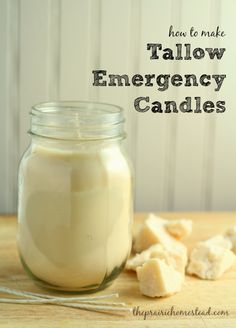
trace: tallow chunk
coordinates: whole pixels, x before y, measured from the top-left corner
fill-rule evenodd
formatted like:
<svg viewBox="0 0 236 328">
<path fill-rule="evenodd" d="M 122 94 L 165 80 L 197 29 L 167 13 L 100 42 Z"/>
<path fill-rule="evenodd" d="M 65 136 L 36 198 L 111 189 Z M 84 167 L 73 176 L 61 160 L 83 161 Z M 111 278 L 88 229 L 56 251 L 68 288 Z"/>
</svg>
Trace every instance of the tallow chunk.
<svg viewBox="0 0 236 328">
<path fill-rule="evenodd" d="M 235 263 L 235 256 L 233 252 L 227 248 L 215 245 L 214 243 L 202 242 L 197 244 L 195 248 L 192 251 L 190 257 L 190 262 L 186 271 L 190 274 L 194 274 L 203 279 L 214 280 L 218 278 Z"/>
<path fill-rule="evenodd" d="M 235 254 L 236 252 L 236 225 L 232 227 L 226 231 L 225 236 L 225 237 L 229 239 L 232 244 L 232 250 Z"/>
<path fill-rule="evenodd" d="M 141 266 L 137 267 L 137 278 L 138 276 L 140 290 L 142 294 L 151 297 L 162 297 L 171 295 L 180 291 L 183 281 L 183 275 L 177 271 L 171 266 L 166 264 L 163 260 L 155 258 L 150 259 Z"/>
<path fill-rule="evenodd" d="M 156 235 L 156 230 L 160 229 L 160 233 L 166 233 L 164 226 L 165 222 L 165 220 L 156 216 L 152 214 L 150 214 L 140 227 L 136 235 L 135 237 L 134 235 L 133 250 L 137 253 L 139 253 L 148 248 L 154 244 L 160 242 L 161 237 Z"/>
<path fill-rule="evenodd" d="M 142 265 L 146 262 L 151 258 L 161 258 L 165 260 L 166 262 L 168 261 L 167 257 L 165 257 L 164 249 L 163 245 L 159 244 L 154 244 L 147 249 L 140 253 L 135 254 L 132 258 L 128 259 L 127 263 L 126 264 L 126 269 L 136 271 L 136 269 L 137 267 Z"/>
<path fill-rule="evenodd" d="M 202 242 L 199 242 L 208 245 L 213 245 L 221 247 L 228 249 L 230 249 L 232 248 L 232 244 L 230 240 L 223 235 L 219 235 L 221 234 L 217 235 L 216 235 Z"/>
<path fill-rule="evenodd" d="M 139 252 L 147 248 L 151 245 L 156 243 L 157 239 L 153 230 L 157 230 L 157 227 L 162 227 L 162 230 L 170 235 L 176 239 L 182 239 L 190 235 L 192 231 L 192 221 L 187 219 L 173 220 L 169 220 L 158 217 L 151 213 L 150 213 L 148 217 L 144 222 L 144 223 L 140 225 L 139 229 L 135 229 L 133 236 L 134 241 L 133 250 Z"/>
<path fill-rule="evenodd" d="M 134 241 L 133 248 L 133 250 L 137 253 L 139 253 L 148 248 L 154 244 L 159 243 L 168 248 L 172 248 L 171 247 L 180 249 L 179 248 L 184 245 L 183 244 L 179 242 L 170 235 L 167 231 L 165 225 L 166 220 L 159 218 L 152 214 L 151 214 L 143 224 L 139 230 Z"/>
<path fill-rule="evenodd" d="M 171 220 L 169 221 L 167 220 L 165 225 L 166 229 L 170 235 L 171 234 L 174 237 L 178 239 L 182 239 L 188 236 L 192 233 L 192 221 L 187 219 L 181 219 L 179 220 Z"/>
<path fill-rule="evenodd" d="M 161 244 L 155 244 L 150 247 L 146 250 L 138 254 L 137 254 L 128 260 L 126 264 L 126 269 L 129 270 L 135 270 L 146 262 L 151 258 L 155 258 L 163 260 L 166 264 L 171 266 L 176 270 L 181 273 L 184 274 L 186 265 L 187 263 L 187 251 L 186 247 L 182 244 L 175 248 L 171 247 L 170 249 L 166 247 Z"/>
</svg>

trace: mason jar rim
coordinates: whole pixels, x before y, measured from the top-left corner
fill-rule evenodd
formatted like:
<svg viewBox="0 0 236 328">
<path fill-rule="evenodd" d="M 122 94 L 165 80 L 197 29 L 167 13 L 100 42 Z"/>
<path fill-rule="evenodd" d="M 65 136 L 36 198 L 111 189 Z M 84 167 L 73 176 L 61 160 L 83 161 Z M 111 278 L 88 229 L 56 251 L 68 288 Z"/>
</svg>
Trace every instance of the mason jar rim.
<svg viewBox="0 0 236 328">
<path fill-rule="evenodd" d="M 124 111 L 122 107 L 112 104 L 100 102 L 86 101 L 71 101 L 66 101 L 44 102 L 32 106 L 30 114 L 31 116 L 31 127 L 30 134 L 57 139 L 84 139 L 91 139 L 95 140 L 100 139 L 124 138 L 125 134 L 123 130 L 124 116 Z"/>
<path fill-rule="evenodd" d="M 109 103 L 104 102 L 88 101 L 68 100 L 70 101 L 64 100 L 61 101 L 45 102 L 43 102 L 39 103 L 32 106 L 31 111 L 32 115 L 33 113 L 37 113 L 54 114 L 58 109 L 59 108 L 65 108 L 82 109 L 87 107 L 90 105 L 98 107 L 103 107 L 103 111 L 105 106 L 106 107 L 110 107 L 108 108 L 113 111 L 109 113 L 108 111 L 104 112 L 104 114 L 108 114 L 110 115 L 124 112 L 123 108 L 117 105 Z"/>
</svg>

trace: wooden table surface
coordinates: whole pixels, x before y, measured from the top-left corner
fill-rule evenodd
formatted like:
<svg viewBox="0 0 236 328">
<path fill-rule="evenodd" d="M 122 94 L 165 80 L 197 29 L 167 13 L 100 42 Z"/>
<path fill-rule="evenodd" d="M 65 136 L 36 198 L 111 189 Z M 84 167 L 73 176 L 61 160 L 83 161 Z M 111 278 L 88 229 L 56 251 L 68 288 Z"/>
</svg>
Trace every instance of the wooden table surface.
<svg viewBox="0 0 236 328">
<path fill-rule="evenodd" d="M 0 327 L 16 327 L 20 328 L 31 327 L 90 327 L 158 327 L 181 328 L 190 327 L 199 328 L 203 327 L 226 328 L 236 328 L 236 265 L 216 281 L 207 281 L 187 276 L 183 290 L 179 293 L 168 298 L 152 299 L 141 295 L 135 273 L 123 272 L 117 280 L 107 289 L 96 294 L 104 294 L 110 292 L 118 292 L 120 296 L 120 301 L 126 302 L 131 308 L 138 307 L 140 311 L 152 311 L 169 310 L 173 305 L 174 311 L 181 310 L 193 310 L 197 307 L 202 311 L 206 311 L 210 306 L 213 311 L 228 311 L 228 315 L 221 316 L 217 315 L 208 316 L 204 315 L 188 316 L 162 316 L 154 315 L 144 320 L 143 316 L 129 313 L 119 315 L 115 314 L 88 311 L 52 305 L 42 305 L 0 304 Z M 18 289 L 42 293 L 42 290 L 33 283 L 24 272 L 19 259 L 16 246 L 16 236 L 17 222 L 15 217 L 2 217 L 0 219 L 0 285 Z M 236 223 L 236 213 L 158 213 L 168 219 L 187 217 L 193 220 L 193 235 L 185 242 L 189 249 L 199 240 L 207 238 L 223 231 Z M 147 214 L 137 214 L 135 218 L 136 225 L 145 218 Z M 1 298 L 7 296 L 2 294 Z"/>
</svg>

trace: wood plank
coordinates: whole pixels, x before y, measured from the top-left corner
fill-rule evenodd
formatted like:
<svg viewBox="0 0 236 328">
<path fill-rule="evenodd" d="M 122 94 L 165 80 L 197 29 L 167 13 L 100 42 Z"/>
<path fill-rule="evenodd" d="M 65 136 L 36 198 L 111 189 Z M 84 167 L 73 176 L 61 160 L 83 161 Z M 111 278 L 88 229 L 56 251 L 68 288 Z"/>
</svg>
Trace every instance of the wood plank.
<svg viewBox="0 0 236 328">
<path fill-rule="evenodd" d="M 35 327 L 39 325 L 43 328 L 50 327 L 112 327 L 119 327 L 123 326 L 132 327 L 142 327 L 145 325 L 148 327 L 177 327 L 176 319 L 178 322 L 178 328 L 197 327 L 224 327 L 233 328 L 236 324 L 236 300 L 235 296 L 236 282 L 236 266 L 224 274 L 221 278 L 216 281 L 208 281 L 202 280 L 192 277 L 186 277 L 186 281 L 182 291 L 179 293 L 170 297 L 159 299 L 152 299 L 145 297 L 140 294 L 136 277 L 134 273 L 123 272 L 117 280 L 107 290 L 97 293 L 101 294 L 115 291 L 120 293 L 120 300 L 125 302 L 132 307 L 139 306 L 140 310 L 166 310 L 174 306 L 175 309 L 190 310 L 197 308 L 207 310 L 209 306 L 214 310 L 228 310 L 230 314 L 226 317 L 215 317 L 199 316 L 183 317 L 179 316 L 173 317 L 166 317 L 162 316 L 149 318 L 144 322 L 142 316 L 135 316 L 132 314 L 119 315 L 104 313 L 98 313 L 56 306 L 46 305 L 23 305 L 1 304 L 0 311 L 0 326 L 7 327 Z M 42 290 L 33 283 L 24 272 L 19 260 L 16 247 L 16 221 L 14 217 L 0 217 L 0 285 L 36 292 L 42 292 Z M 190 248 L 198 241 L 219 233 L 236 223 L 236 213 L 209 213 L 158 213 L 167 219 L 174 219 L 184 217 L 192 219 L 194 223 L 193 235 L 186 241 L 186 245 Z M 145 214 L 136 214 L 135 224 L 139 224 L 145 218 Z"/>
<path fill-rule="evenodd" d="M 235 63 L 236 53 L 236 48 L 232 43 L 232 41 L 235 37 L 235 26 L 233 29 L 233 23 L 235 19 L 234 13 L 236 10 L 236 2 L 231 0 L 230 0 L 227 6 L 224 6 L 222 1 L 221 11 L 222 17 L 221 26 L 225 30 L 227 35 L 221 41 L 221 47 L 226 47 L 225 58 L 220 61 L 219 70 L 220 74 L 226 74 L 227 76 L 219 96 L 219 100 L 226 100 L 226 112 L 216 117 L 215 138 L 214 167 L 212 167 L 213 180 L 212 183 L 212 207 L 216 210 L 231 210 L 235 209 L 236 179 L 235 173 L 236 161 L 236 131 L 235 127 L 236 115 L 235 104 L 236 106 L 235 95 L 235 86 L 236 67 Z"/>
<path fill-rule="evenodd" d="M 0 70 L 1 80 L 0 84 L 1 114 L 1 119 L 0 128 L 1 132 L 0 149 L 1 158 L 0 163 L 0 181 L 2 182 L 0 186 L 0 208 L 1 212 L 10 213 L 16 211 L 17 205 L 17 186 L 17 173 L 19 153 L 19 142 L 18 144 L 19 126 L 18 122 L 19 114 L 18 110 L 19 100 L 19 2 L 14 0 L 8 1 L 1 0 L 0 5 L 0 34 L 1 43 L 0 60 Z"/>
<path fill-rule="evenodd" d="M 75 0 L 62 0 L 61 15 L 61 42 L 60 49 L 61 53 L 60 72 L 60 100 L 89 100 L 89 74 L 91 74 L 90 69 L 90 53 L 89 55 L 90 46 L 93 47 L 90 43 L 91 41 L 90 26 L 91 12 L 93 5 L 91 1 Z M 92 48 L 90 49 L 92 54 L 97 50 Z"/>
<path fill-rule="evenodd" d="M 100 50 L 100 61 L 99 66 L 92 68 L 97 69 L 107 70 L 107 74 L 128 74 L 129 71 L 132 71 L 132 64 L 130 60 L 134 55 L 132 52 L 134 47 L 133 42 L 134 33 L 131 27 L 133 15 L 131 0 L 123 0 L 118 2 L 115 0 L 101 0 L 101 19 Z M 132 159 L 135 167 L 135 145 L 136 141 L 135 134 L 135 129 L 132 105 L 130 102 L 130 95 L 133 91 L 126 87 L 108 87 L 92 87 L 99 89 L 99 101 L 106 102 L 120 106 L 124 109 L 126 121 L 125 128 L 127 132 L 127 146 L 128 152 Z M 137 6 L 139 1 L 136 1 Z"/>
<path fill-rule="evenodd" d="M 190 210 L 205 210 L 207 181 L 208 175 L 206 171 L 208 159 L 207 154 L 211 151 L 207 143 L 209 138 L 207 120 L 212 121 L 212 114 L 179 113 L 178 116 L 176 139 L 176 154 L 173 181 L 174 194 L 173 199 L 173 211 Z M 210 1 L 207 3 L 201 0 L 197 3 L 184 2 L 181 11 L 181 20 L 175 30 L 189 31 L 192 25 L 198 32 L 202 28 L 208 29 L 213 27 L 208 16 L 215 17 L 215 11 L 212 7 Z M 211 74 L 212 70 L 212 65 L 206 57 L 201 60 L 182 60 L 178 68 L 179 74 L 196 74 L 197 77 L 205 73 Z M 193 99 L 197 96 L 201 97 L 202 101 L 214 99 L 214 92 L 211 87 L 204 87 L 200 86 L 196 87 L 179 87 L 177 93 L 176 98 L 179 103 L 185 100 L 187 96 Z M 212 44 L 212 39 L 197 37 L 188 37 L 184 38 L 172 38 L 172 47 L 176 43 L 189 43 L 193 49 L 197 47 L 206 47 Z M 192 11 L 196 15 L 190 15 Z M 202 9 L 204 5 L 204 12 Z M 193 103 L 193 109 L 195 108 Z"/>
<path fill-rule="evenodd" d="M 5 213 L 9 210 L 8 205 L 8 191 L 7 193 L 8 185 L 8 176 L 7 172 L 8 162 L 7 126 L 7 119 L 8 113 L 6 109 L 8 101 L 7 97 L 8 93 L 7 80 L 7 22 L 7 0 L 0 0 L 0 38 L 1 42 L 0 57 L 0 73 L 1 77 L 0 84 L 0 96 L 1 102 L 0 111 L 1 115 L 0 126 L 1 133 L 0 144 L 0 155 L 1 153 L 0 162 L 0 179 L 1 183 L 0 188 L 0 209 L 1 213 Z"/>
<path fill-rule="evenodd" d="M 169 176 L 165 174 L 167 165 L 167 154 L 170 150 L 168 143 L 170 128 L 169 122 L 173 119 L 167 114 L 153 113 L 149 111 L 145 113 L 136 113 L 136 130 L 136 197 L 137 211 L 155 210 L 163 210 L 167 209 L 166 199 L 168 198 L 168 191 L 165 187 L 168 182 Z M 162 43 L 168 46 L 170 41 L 166 37 L 171 20 L 171 1 L 166 1 L 164 7 L 159 1 L 151 0 L 148 6 L 142 0 L 140 26 L 140 46 L 139 53 L 140 63 L 138 69 L 135 73 L 143 74 L 166 74 L 170 69 L 170 62 L 161 60 L 150 60 L 150 51 L 147 51 L 147 42 Z M 139 96 L 150 96 L 150 103 L 157 101 L 163 102 L 167 98 L 168 100 L 169 91 L 162 92 L 157 90 L 157 85 L 152 87 L 141 87 L 137 88 L 136 94 L 132 94 L 133 100 Z M 158 16 L 158 28 L 154 28 L 150 22 L 155 22 Z M 133 111 L 133 104 L 131 104 L 132 108 Z"/>
<path fill-rule="evenodd" d="M 49 78 L 48 74 L 49 55 L 48 50 L 50 41 L 48 37 L 50 17 L 50 1 L 48 0 L 43 1 L 31 0 L 22 0 L 20 3 L 20 15 L 21 17 L 20 32 L 21 37 L 20 42 L 20 82 L 19 121 L 20 127 L 19 136 L 20 156 L 25 151 L 29 143 L 30 139 L 27 133 L 30 126 L 29 112 L 32 106 L 37 103 L 47 101 L 49 100 Z"/>
</svg>

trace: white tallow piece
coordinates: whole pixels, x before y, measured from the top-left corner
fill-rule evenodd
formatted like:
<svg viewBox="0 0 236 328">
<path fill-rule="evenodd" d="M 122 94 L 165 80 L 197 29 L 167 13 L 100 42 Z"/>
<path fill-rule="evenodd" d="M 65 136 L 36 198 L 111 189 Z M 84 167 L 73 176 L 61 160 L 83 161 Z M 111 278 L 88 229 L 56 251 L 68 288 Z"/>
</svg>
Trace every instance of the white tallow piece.
<svg viewBox="0 0 236 328">
<path fill-rule="evenodd" d="M 137 267 L 137 278 L 138 276 L 140 290 L 142 294 L 151 297 L 162 297 L 169 296 L 180 291 L 183 281 L 183 275 L 177 271 L 171 266 L 166 264 L 164 260 L 159 259 L 155 258 L 150 259 L 141 266 Z"/>
<path fill-rule="evenodd" d="M 155 244 L 150 247 L 142 252 L 134 256 L 127 261 L 126 268 L 128 270 L 132 270 L 136 271 L 137 267 L 141 266 L 142 265 L 150 259 L 155 258 L 163 260 L 166 264 L 172 266 L 174 269 L 183 274 L 185 273 L 185 269 L 187 262 L 187 250 L 185 246 L 182 247 L 182 245 L 178 247 L 174 248 L 170 247 L 168 248 L 164 246 L 161 244 Z"/>
<path fill-rule="evenodd" d="M 179 220 L 171 220 L 167 221 L 165 226 L 169 234 L 178 239 L 182 239 L 189 236 L 192 232 L 192 221 L 188 219 L 181 219 Z"/>
<path fill-rule="evenodd" d="M 126 265 L 126 269 L 136 271 L 138 277 L 140 289 L 143 294 L 150 297 L 159 297 L 168 296 L 177 292 L 180 291 L 185 275 L 185 270 L 187 263 L 187 249 L 185 245 L 178 240 L 190 234 L 192 230 L 192 224 L 187 220 L 174 220 L 171 225 L 168 220 L 157 217 L 151 213 L 141 226 L 134 239 L 133 249 L 137 254 L 128 260 Z"/>
<path fill-rule="evenodd" d="M 225 237 L 229 239 L 232 244 L 232 250 L 235 254 L 236 252 L 236 225 L 232 227 L 226 231 L 225 236 Z"/>
<path fill-rule="evenodd" d="M 179 240 L 181 235 L 180 230 L 184 231 L 184 225 L 189 227 L 185 229 L 190 235 L 192 228 L 192 224 L 188 222 L 189 220 L 183 219 L 185 220 L 179 220 L 173 221 L 173 225 L 169 221 L 158 217 L 151 213 L 141 226 L 134 239 L 133 250 L 138 253 L 139 253 L 148 248 L 154 244 L 159 243 L 168 248 L 180 248 L 185 246 L 173 237 L 174 234 L 173 231 L 175 231 L 175 235 L 179 234 L 177 235 Z M 187 233 L 185 231 L 184 236 L 187 236 Z"/>
<path fill-rule="evenodd" d="M 236 257 L 230 249 L 232 245 L 224 236 L 219 235 L 209 239 L 203 242 L 198 243 L 192 251 L 190 257 L 190 261 L 187 269 L 187 273 L 195 275 L 202 279 L 214 280 L 222 276 L 222 274 L 230 268 L 235 262 Z"/>
<path fill-rule="evenodd" d="M 222 235 L 218 234 L 220 235 L 216 235 L 204 241 L 200 242 L 200 244 L 202 243 L 208 245 L 214 245 L 216 246 L 225 248 L 230 250 L 231 248 L 232 250 L 232 243 L 229 238 L 225 237 L 227 236 Z"/>
<path fill-rule="evenodd" d="M 222 276 L 224 272 L 231 268 L 231 266 L 235 263 L 236 257 L 232 251 L 235 251 L 236 237 L 236 225 L 226 231 L 225 235 L 217 235 L 210 238 L 204 241 L 198 243 L 193 249 L 190 255 L 190 259 L 189 264 L 187 269 L 187 273 L 196 275 L 202 279 L 207 279 L 214 280 Z"/>
</svg>

